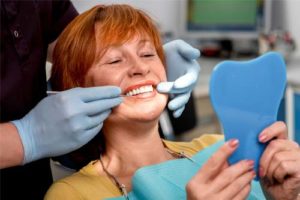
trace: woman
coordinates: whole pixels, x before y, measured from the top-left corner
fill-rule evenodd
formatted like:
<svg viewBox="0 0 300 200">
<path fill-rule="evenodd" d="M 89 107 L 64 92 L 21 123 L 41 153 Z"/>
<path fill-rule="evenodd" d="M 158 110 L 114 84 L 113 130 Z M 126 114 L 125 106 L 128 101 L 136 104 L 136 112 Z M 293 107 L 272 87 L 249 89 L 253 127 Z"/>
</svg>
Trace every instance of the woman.
<svg viewBox="0 0 300 200">
<path fill-rule="evenodd" d="M 54 183 L 44 199 L 102 199 L 124 195 L 132 189 L 131 179 L 136 170 L 142 167 L 156 164 L 181 157 L 178 152 L 184 151 L 184 156 L 190 156 L 221 139 L 218 135 L 208 135 L 197 139 L 189 143 L 179 143 L 160 140 L 158 129 L 158 120 L 167 103 L 167 96 L 159 93 L 155 89 L 158 83 L 166 80 L 166 74 L 164 66 L 164 57 L 159 34 L 151 19 L 144 13 L 127 5 L 112 5 L 110 6 L 97 6 L 79 16 L 68 26 L 59 39 L 54 52 L 54 64 L 52 74 L 52 84 L 54 90 L 63 90 L 75 87 L 83 87 L 113 85 L 121 88 L 124 99 L 123 103 L 114 109 L 105 122 L 103 128 L 103 143 L 99 159 L 92 162 L 78 172 L 71 176 Z M 238 145 L 238 140 L 233 140 L 224 144 L 201 169 L 187 185 L 187 196 L 191 199 L 207 199 L 211 198 L 220 199 L 245 199 L 250 191 L 250 182 L 255 176 L 253 169 L 253 161 L 243 161 L 228 167 L 226 160 Z M 264 143 L 274 137 L 284 137 L 285 130 L 277 129 L 284 127 L 281 123 L 275 123 L 276 129 L 264 133 Z M 299 150 L 294 143 L 284 140 L 283 146 L 294 145 L 290 149 L 295 158 L 295 162 L 299 162 Z M 288 174 L 299 181 L 299 169 L 292 172 L 286 169 L 281 174 Z M 272 152 L 267 155 L 263 163 L 268 166 L 272 159 L 269 155 L 277 151 L 275 146 Z M 278 195 L 267 188 L 271 195 Z M 274 178 L 274 172 L 270 172 L 270 178 Z M 263 172 L 269 173 L 267 166 Z M 299 183 L 293 193 L 299 188 Z M 90 115 L 96 114 L 91 110 Z M 280 177 L 284 185 L 284 178 Z"/>
</svg>

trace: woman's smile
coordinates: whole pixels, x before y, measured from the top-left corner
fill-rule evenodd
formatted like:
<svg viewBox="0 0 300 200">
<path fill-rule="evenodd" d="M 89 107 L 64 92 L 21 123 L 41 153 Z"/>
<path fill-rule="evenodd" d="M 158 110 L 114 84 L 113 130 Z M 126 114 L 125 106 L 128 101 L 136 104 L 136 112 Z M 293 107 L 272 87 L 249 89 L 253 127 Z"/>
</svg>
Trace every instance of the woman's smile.
<svg viewBox="0 0 300 200">
<path fill-rule="evenodd" d="M 123 94 L 127 96 L 125 97 L 132 98 L 141 98 L 141 99 L 154 97 L 157 93 L 156 88 L 157 83 L 154 82 L 156 81 L 147 80 L 149 81 L 144 81 L 134 84 L 130 86 L 125 89 Z"/>
</svg>

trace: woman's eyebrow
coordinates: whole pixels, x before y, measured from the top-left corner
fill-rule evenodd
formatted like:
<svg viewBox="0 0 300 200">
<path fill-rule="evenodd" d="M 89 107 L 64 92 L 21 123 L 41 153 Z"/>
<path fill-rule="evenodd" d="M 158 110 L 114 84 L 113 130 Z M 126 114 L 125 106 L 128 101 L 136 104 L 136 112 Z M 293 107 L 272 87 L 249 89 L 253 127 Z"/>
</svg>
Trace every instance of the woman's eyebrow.
<svg viewBox="0 0 300 200">
<path fill-rule="evenodd" d="M 146 43 L 151 41 L 148 39 L 142 39 L 138 42 L 141 44 L 142 43 Z"/>
<path fill-rule="evenodd" d="M 112 46 L 108 46 L 107 48 L 100 50 L 102 51 L 97 52 L 97 53 L 95 57 L 95 62 L 96 64 L 100 62 L 103 57 L 110 51 L 115 49 L 117 46 L 113 45 Z"/>
<path fill-rule="evenodd" d="M 154 46 L 150 40 L 148 39 L 141 39 L 138 44 L 139 47 L 150 46 L 148 47 L 154 48 Z"/>
</svg>

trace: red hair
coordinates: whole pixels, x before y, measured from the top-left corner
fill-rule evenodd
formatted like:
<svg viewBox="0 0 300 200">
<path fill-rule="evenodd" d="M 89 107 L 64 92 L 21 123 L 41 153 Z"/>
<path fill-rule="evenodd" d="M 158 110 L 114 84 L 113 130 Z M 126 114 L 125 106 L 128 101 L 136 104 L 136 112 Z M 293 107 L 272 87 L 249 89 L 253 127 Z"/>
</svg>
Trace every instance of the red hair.
<svg viewBox="0 0 300 200">
<path fill-rule="evenodd" d="M 148 35 L 156 49 L 158 55 L 164 64 L 165 62 L 160 35 L 151 18 L 145 13 L 128 5 L 111 5 L 107 6 L 103 5 L 101 6 L 97 6 L 76 17 L 66 28 L 59 37 L 53 53 L 53 62 L 51 78 L 52 90 L 64 90 L 76 87 L 83 87 L 86 74 L 96 58 L 96 53 L 100 53 L 101 57 L 109 45 L 120 45 L 131 39 L 136 35 Z M 96 52 L 96 45 L 100 45 L 100 52 Z M 96 26 L 100 30 L 98 35 L 95 35 Z M 96 44 L 96 41 L 100 41 L 100 44 Z"/>
</svg>

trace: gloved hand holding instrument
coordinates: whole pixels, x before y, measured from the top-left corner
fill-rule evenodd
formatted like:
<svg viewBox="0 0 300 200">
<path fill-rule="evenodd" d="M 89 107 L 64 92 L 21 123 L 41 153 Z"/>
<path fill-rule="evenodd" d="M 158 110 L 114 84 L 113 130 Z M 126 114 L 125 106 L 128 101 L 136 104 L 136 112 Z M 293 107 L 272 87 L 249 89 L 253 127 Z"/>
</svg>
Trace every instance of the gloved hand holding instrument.
<svg viewBox="0 0 300 200">
<path fill-rule="evenodd" d="M 24 154 L 23 164 L 45 157 L 55 156 L 70 152 L 85 144 L 93 138 L 101 129 L 103 125 L 103 121 L 108 117 L 111 111 L 111 108 L 116 106 L 122 102 L 122 98 L 119 96 L 121 92 L 120 88 L 112 86 L 104 86 L 106 87 L 83 88 L 76 88 L 60 92 L 58 94 L 49 96 L 45 98 L 25 116 L 22 119 L 13 121 L 18 130 L 23 144 Z"/>
<path fill-rule="evenodd" d="M 173 117 L 179 117 L 182 113 L 184 111 L 185 105 L 188 101 L 190 97 L 191 93 L 195 86 L 197 82 L 200 70 L 200 66 L 197 61 L 200 55 L 200 51 L 194 48 L 188 44 L 181 40 L 175 40 L 168 43 L 163 46 L 166 57 L 167 69 L 167 76 L 168 82 L 162 82 L 157 86 L 157 90 L 162 93 L 171 93 L 171 100 L 168 105 L 168 108 L 173 111 Z"/>
</svg>

